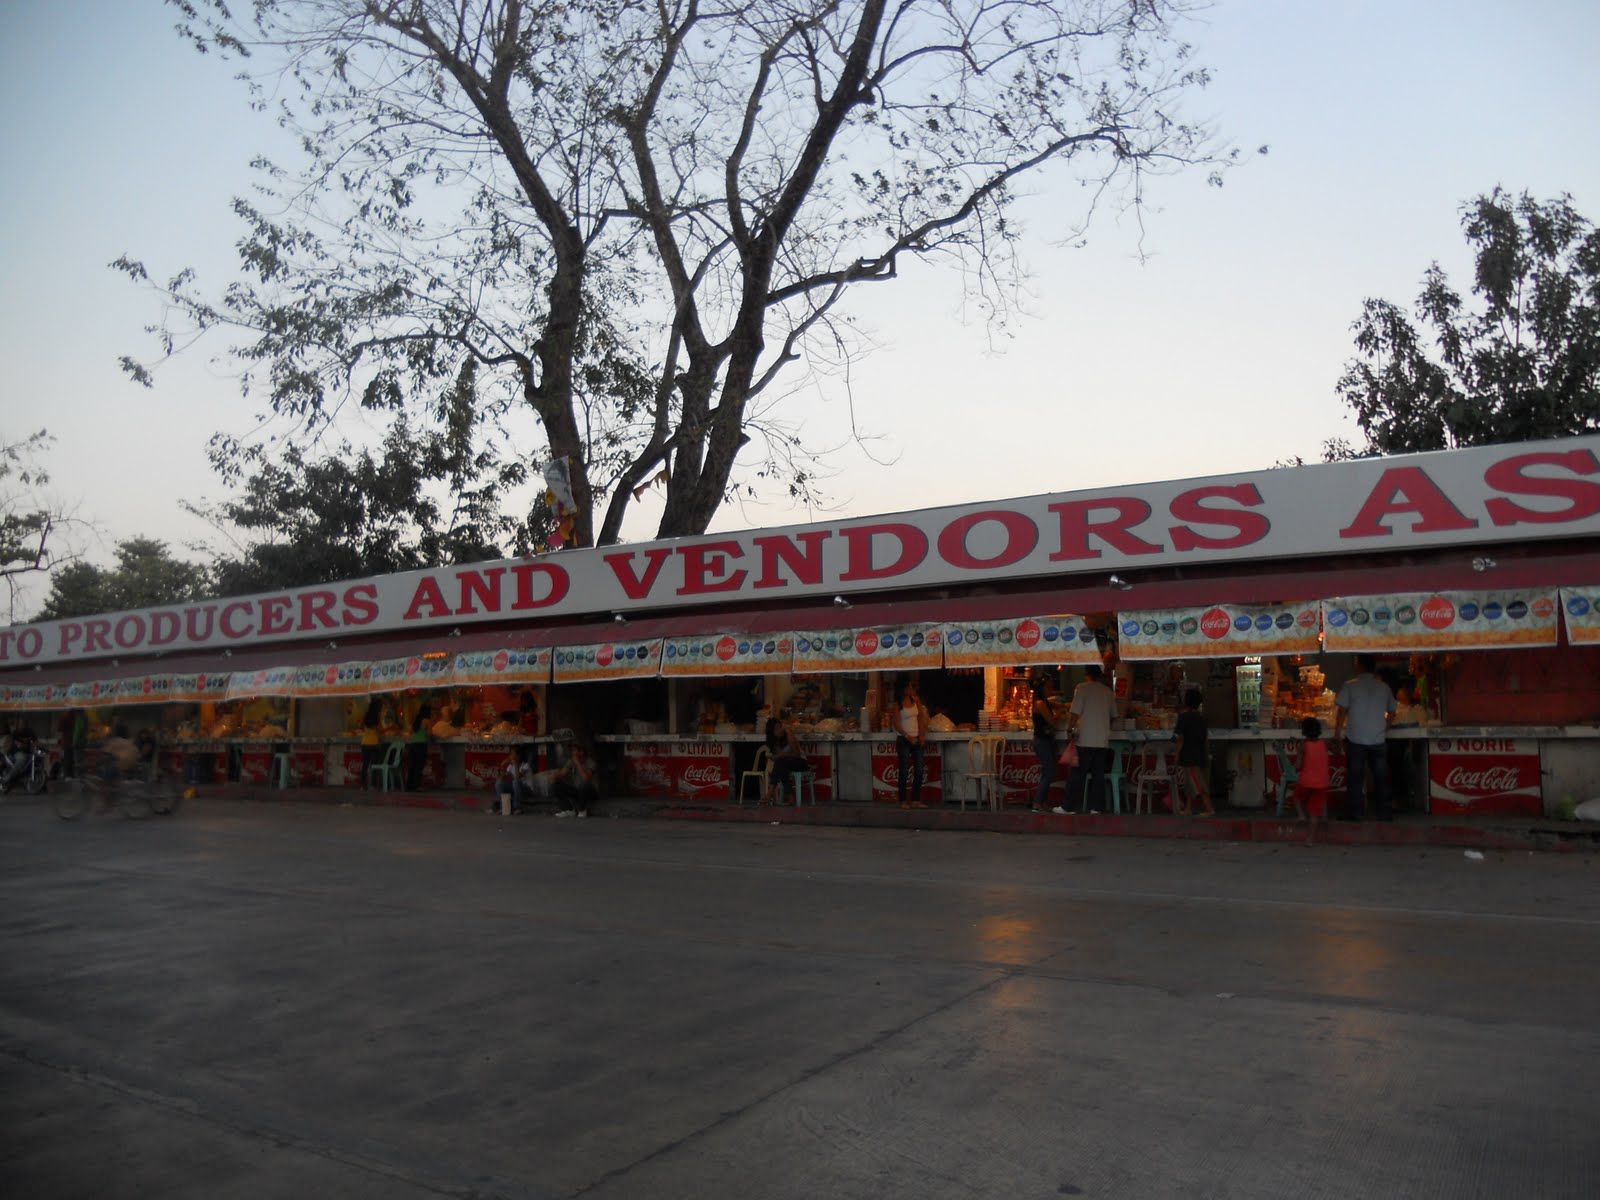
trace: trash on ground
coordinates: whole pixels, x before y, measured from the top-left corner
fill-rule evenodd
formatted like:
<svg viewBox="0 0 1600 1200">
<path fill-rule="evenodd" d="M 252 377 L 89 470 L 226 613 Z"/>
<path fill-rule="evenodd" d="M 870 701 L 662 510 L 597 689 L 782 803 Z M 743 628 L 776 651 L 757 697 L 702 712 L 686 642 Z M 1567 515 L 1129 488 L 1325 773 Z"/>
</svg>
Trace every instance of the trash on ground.
<svg viewBox="0 0 1600 1200">
<path fill-rule="evenodd" d="M 1484 861 L 1485 857 L 1483 853 L 1479 851 L 1470 849 L 1463 852 L 1466 859 L 1473 861 Z"/>
</svg>

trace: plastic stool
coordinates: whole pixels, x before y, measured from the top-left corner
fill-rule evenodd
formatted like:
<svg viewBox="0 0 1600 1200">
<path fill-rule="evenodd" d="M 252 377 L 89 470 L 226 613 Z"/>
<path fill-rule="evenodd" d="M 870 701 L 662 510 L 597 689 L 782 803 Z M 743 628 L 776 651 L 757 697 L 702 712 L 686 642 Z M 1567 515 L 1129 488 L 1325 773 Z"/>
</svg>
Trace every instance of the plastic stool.
<svg viewBox="0 0 1600 1200">
<path fill-rule="evenodd" d="M 793 773 L 790 777 L 792 781 L 795 795 L 795 802 L 797 807 L 804 803 L 806 792 L 810 793 L 810 802 L 813 808 L 816 804 L 814 783 L 816 778 L 816 771 L 799 771 Z"/>
<path fill-rule="evenodd" d="M 1119 814 L 1122 812 L 1123 796 L 1123 788 L 1126 781 L 1126 759 L 1132 748 L 1132 744 L 1127 742 L 1111 742 L 1112 762 L 1106 776 L 1107 791 L 1112 812 Z"/>
</svg>

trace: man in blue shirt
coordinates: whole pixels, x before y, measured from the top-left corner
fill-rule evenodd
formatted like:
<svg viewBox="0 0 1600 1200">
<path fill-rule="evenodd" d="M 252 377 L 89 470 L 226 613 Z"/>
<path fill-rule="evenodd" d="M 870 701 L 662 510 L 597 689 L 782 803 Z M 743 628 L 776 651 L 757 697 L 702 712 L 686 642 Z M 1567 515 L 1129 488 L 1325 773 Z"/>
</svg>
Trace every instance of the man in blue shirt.
<svg viewBox="0 0 1600 1200">
<path fill-rule="evenodd" d="M 1365 816 L 1365 776 L 1369 768 L 1373 775 L 1375 817 L 1381 821 L 1393 821 L 1388 758 L 1385 744 L 1388 725 L 1396 709 L 1396 700 L 1388 685 L 1375 674 L 1377 660 L 1370 653 L 1356 656 L 1356 674 L 1342 686 L 1336 697 L 1335 738 L 1344 736 L 1347 756 L 1347 784 L 1345 814 L 1346 820 L 1359 821 Z"/>
</svg>

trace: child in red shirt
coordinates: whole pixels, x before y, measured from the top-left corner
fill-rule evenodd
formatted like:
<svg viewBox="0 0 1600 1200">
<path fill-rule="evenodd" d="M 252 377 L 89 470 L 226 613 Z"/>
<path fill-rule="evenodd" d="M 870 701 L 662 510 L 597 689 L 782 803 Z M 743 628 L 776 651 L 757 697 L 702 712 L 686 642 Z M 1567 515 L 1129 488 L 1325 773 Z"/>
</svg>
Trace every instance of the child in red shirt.
<svg viewBox="0 0 1600 1200">
<path fill-rule="evenodd" d="M 1308 820 L 1307 846 L 1314 844 L 1318 826 L 1326 817 L 1329 782 L 1329 761 L 1327 744 L 1321 740 L 1322 726 L 1315 717 L 1307 717 L 1302 721 L 1301 730 L 1304 739 L 1296 787 L 1296 807 L 1303 808 Z"/>
</svg>

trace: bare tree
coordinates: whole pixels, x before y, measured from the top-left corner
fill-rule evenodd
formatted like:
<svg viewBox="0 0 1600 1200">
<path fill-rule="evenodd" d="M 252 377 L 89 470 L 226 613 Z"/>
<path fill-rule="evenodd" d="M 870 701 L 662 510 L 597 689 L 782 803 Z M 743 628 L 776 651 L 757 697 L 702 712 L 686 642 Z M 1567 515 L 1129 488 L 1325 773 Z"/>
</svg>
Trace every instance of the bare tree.
<svg viewBox="0 0 1600 1200">
<path fill-rule="evenodd" d="M 0 576 L 5 588 L 5 621 L 14 621 L 27 584 L 78 558 L 78 552 L 64 541 L 64 534 L 75 527 L 80 534 L 85 524 L 46 494 L 49 477 L 41 458 L 53 440 L 46 430 L 39 430 L 15 441 L 0 439 Z"/>
<path fill-rule="evenodd" d="M 661 536 L 702 532 L 728 493 L 751 437 L 766 438 L 767 467 L 792 465 L 791 488 L 809 487 L 801 446 L 772 385 L 809 354 L 851 352 L 843 299 L 855 285 L 894 280 L 907 258 L 952 260 L 991 312 L 1003 314 L 1020 242 L 1011 210 L 1023 183 L 1059 198 L 1062 224 L 1080 233 L 1097 203 L 1141 204 L 1150 175 L 1202 164 L 1213 176 L 1233 157 L 1178 113 L 1185 96 L 1207 82 L 1174 30 L 1188 5 L 1157 0 L 739 0 L 712 7 L 695 0 L 258 0 L 237 20 L 221 0 L 173 0 L 196 47 L 239 56 L 260 106 L 274 108 L 309 156 L 294 175 L 263 161 L 262 198 L 235 205 L 249 229 L 240 246 L 247 279 L 209 299 L 184 272 L 160 287 L 173 305 L 159 331 L 168 354 L 191 334 L 222 325 L 237 331 L 247 389 L 265 384 L 272 408 L 317 430 L 353 395 L 369 408 L 399 409 L 469 355 L 505 380 L 503 417 L 535 413 L 547 456 L 569 464 L 581 544 L 615 541 L 636 492 L 654 478 L 667 482 Z M 129 373 L 148 384 L 149 365 L 125 358 Z M 145 267 L 127 257 L 115 264 L 144 281 Z"/>
</svg>

